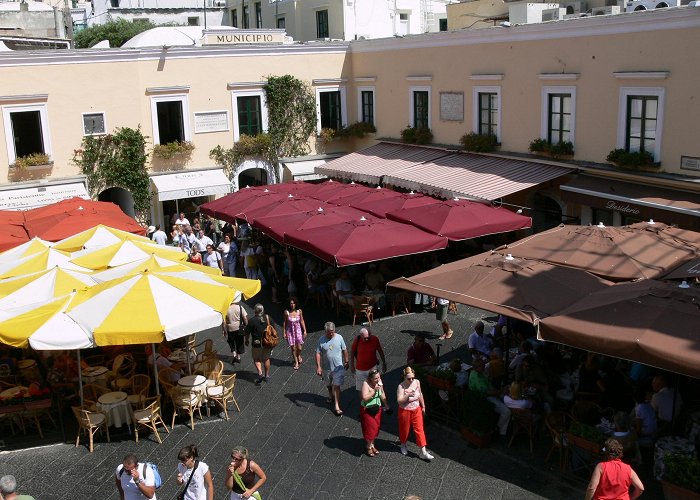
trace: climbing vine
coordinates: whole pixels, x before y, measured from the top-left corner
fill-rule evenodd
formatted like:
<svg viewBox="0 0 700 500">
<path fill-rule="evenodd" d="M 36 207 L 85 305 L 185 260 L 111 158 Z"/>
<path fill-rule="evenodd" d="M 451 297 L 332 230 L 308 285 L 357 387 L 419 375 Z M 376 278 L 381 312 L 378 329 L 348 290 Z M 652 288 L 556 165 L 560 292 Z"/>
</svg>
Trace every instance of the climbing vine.
<svg viewBox="0 0 700 500">
<path fill-rule="evenodd" d="M 302 156 L 309 152 L 309 138 L 316 128 L 316 107 L 314 94 L 308 84 L 290 75 L 283 76 L 269 76 L 263 88 L 268 108 L 268 132 L 252 137 L 244 135 L 229 149 L 218 146 L 210 151 L 210 157 L 225 168 L 230 177 L 238 165 L 247 157 L 258 157 L 270 165 L 276 182 L 278 173 L 276 166 L 280 158 Z"/>
<path fill-rule="evenodd" d="M 131 192 L 134 200 L 135 211 L 141 216 L 147 213 L 150 208 L 151 196 L 148 174 L 146 168 L 147 155 L 146 150 L 146 139 L 139 129 L 124 128 L 116 128 L 115 133 L 99 136 L 87 136 L 83 138 L 80 149 L 74 150 L 73 161 L 87 178 L 91 196 L 95 199 L 99 193 L 108 188 L 115 187 L 121 187 Z"/>
</svg>

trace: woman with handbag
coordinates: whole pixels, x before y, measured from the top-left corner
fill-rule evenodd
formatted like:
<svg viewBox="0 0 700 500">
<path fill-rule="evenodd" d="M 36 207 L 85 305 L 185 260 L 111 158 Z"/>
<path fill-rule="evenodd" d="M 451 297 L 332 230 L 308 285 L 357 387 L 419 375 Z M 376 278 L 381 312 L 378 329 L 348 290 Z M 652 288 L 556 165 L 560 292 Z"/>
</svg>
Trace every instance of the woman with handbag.
<svg viewBox="0 0 700 500">
<path fill-rule="evenodd" d="M 369 371 L 367 378 L 363 383 L 361 393 L 362 397 L 360 409 L 360 419 L 363 436 L 366 442 L 366 452 L 368 456 L 373 457 L 380 453 L 373 444 L 379 433 L 381 423 L 382 407 L 388 407 L 382 384 L 380 375 L 378 369 L 373 369 Z"/>
<path fill-rule="evenodd" d="M 226 330 L 224 334 L 230 347 L 232 358 L 232 363 L 241 361 L 241 355 L 245 350 L 244 344 L 245 338 L 245 330 L 248 320 L 246 311 L 242 307 L 242 303 L 231 303 L 227 312 L 226 319 Z"/>
<path fill-rule="evenodd" d="M 257 463 L 249 459 L 249 454 L 247 449 L 241 446 L 238 446 L 232 449 L 231 457 L 231 461 L 227 469 L 225 483 L 226 488 L 231 491 L 230 496 L 230 500 L 244 500 L 249 498 L 253 498 L 257 500 L 263 500 L 258 490 L 266 481 L 266 474 Z"/>
<path fill-rule="evenodd" d="M 421 390 L 420 381 L 416 379 L 414 370 L 410 366 L 403 369 L 403 375 L 404 379 L 397 389 L 397 401 L 399 409 L 398 417 L 399 429 L 399 437 L 401 444 L 400 450 L 403 455 L 408 455 L 408 450 L 406 445 L 411 428 L 413 427 L 417 444 L 421 449 L 420 458 L 430 461 L 434 458 L 426 449 L 427 443 L 423 426 L 423 417 L 425 413 L 425 401 Z"/>
<path fill-rule="evenodd" d="M 184 490 L 178 494 L 178 500 L 214 500 L 214 490 L 211 472 L 207 464 L 198 460 L 198 453 L 196 445 L 190 445 L 181 449 L 178 455 L 179 463 L 177 467 L 177 484 L 180 486 L 185 485 Z"/>
</svg>

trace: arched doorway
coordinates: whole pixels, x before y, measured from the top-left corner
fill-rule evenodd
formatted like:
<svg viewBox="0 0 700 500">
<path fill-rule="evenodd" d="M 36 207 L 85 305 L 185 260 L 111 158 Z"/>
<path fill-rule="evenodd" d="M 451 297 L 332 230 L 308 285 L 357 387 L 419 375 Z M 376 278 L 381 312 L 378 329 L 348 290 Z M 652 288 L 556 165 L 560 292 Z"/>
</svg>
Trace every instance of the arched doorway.
<svg viewBox="0 0 700 500">
<path fill-rule="evenodd" d="M 246 160 L 235 169 L 232 177 L 233 189 L 235 191 L 248 186 L 255 186 L 266 185 L 272 183 L 276 183 L 277 174 L 268 162 L 261 160 Z"/>
<path fill-rule="evenodd" d="M 258 168 L 253 168 L 241 172 L 238 176 L 238 182 L 237 182 L 239 189 L 248 186 L 254 187 L 255 186 L 265 185 L 268 184 L 268 176 L 266 171 L 262 169 Z"/>
<path fill-rule="evenodd" d="M 135 218 L 134 202 L 132 194 L 127 190 L 120 187 L 112 187 L 101 192 L 98 196 L 98 201 L 110 202 L 119 206 L 124 213 L 134 218 Z"/>
<path fill-rule="evenodd" d="M 562 209 L 559 203 L 550 196 L 538 192 L 533 195 L 532 204 L 533 211 L 532 216 L 533 223 L 532 230 L 535 233 L 540 232 L 558 226 L 562 221 Z"/>
</svg>

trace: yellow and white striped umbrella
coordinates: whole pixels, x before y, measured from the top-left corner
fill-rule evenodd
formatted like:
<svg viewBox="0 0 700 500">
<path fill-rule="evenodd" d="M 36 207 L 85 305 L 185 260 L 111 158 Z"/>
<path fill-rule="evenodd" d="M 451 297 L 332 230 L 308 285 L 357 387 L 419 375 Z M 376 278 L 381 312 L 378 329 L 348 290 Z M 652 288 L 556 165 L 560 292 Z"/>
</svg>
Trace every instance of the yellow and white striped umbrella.
<svg viewBox="0 0 700 500">
<path fill-rule="evenodd" d="M 0 253 L 0 263 L 14 262 L 22 258 L 39 253 L 53 246 L 54 244 L 36 237 L 18 246 Z"/>
<path fill-rule="evenodd" d="M 74 264 L 95 270 L 101 270 L 118 266 L 145 259 L 153 255 L 165 258 L 169 260 L 181 262 L 187 259 L 187 254 L 176 248 L 145 242 L 128 240 L 102 248 L 91 249 L 75 252 L 72 259 Z"/>
<path fill-rule="evenodd" d="M 93 336 L 64 313 L 66 309 L 75 294 L 70 294 L 43 302 L 23 305 L 17 308 L 0 310 L 0 343 L 20 348 L 26 348 L 30 346 L 37 350 L 59 350 L 88 348 L 94 346 Z"/>
<path fill-rule="evenodd" d="M 104 225 L 99 225 L 54 243 L 54 247 L 62 251 L 72 252 L 85 249 L 106 247 L 127 240 L 146 242 L 152 242 L 149 238 L 106 226 Z"/>
<path fill-rule="evenodd" d="M 91 275 L 75 271 L 55 267 L 51 269 L 7 279 L 0 280 L 0 309 L 12 308 L 39 302 L 47 302 L 55 298 L 69 294 L 73 291 L 83 289 L 98 283 Z"/>
<path fill-rule="evenodd" d="M 119 345 L 153 343 L 175 339 L 221 325 L 226 312 L 236 293 L 228 286 L 215 282 L 208 283 L 203 279 L 188 279 L 148 272 L 138 274 L 102 283 L 77 293 L 66 313 L 84 329 L 92 333 L 97 345 Z"/>
<path fill-rule="evenodd" d="M 71 258 L 70 254 L 51 248 L 47 248 L 39 252 L 19 259 L 11 262 L 0 263 L 0 279 L 15 277 L 46 270 L 56 267 L 69 270 L 88 273 L 92 272 L 92 270 L 81 266 L 71 262 Z"/>
</svg>

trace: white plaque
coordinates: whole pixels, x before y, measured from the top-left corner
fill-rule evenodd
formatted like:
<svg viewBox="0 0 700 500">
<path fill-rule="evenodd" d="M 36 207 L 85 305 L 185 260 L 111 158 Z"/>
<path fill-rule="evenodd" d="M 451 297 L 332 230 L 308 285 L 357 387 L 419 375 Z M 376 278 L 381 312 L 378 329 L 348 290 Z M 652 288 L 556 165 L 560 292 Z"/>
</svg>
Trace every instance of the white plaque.
<svg viewBox="0 0 700 500">
<path fill-rule="evenodd" d="M 194 113 L 195 123 L 195 133 L 202 133 L 226 131 L 229 131 L 228 116 L 228 111 L 212 111 L 210 112 L 198 112 Z"/>
<path fill-rule="evenodd" d="M 453 121 L 464 122 L 464 92 L 440 92 L 440 119 L 443 121 Z"/>
<path fill-rule="evenodd" d="M 696 157 L 682 156 L 681 161 L 680 168 L 686 170 L 691 170 L 700 171 L 700 158 Z"/>
</svg>

